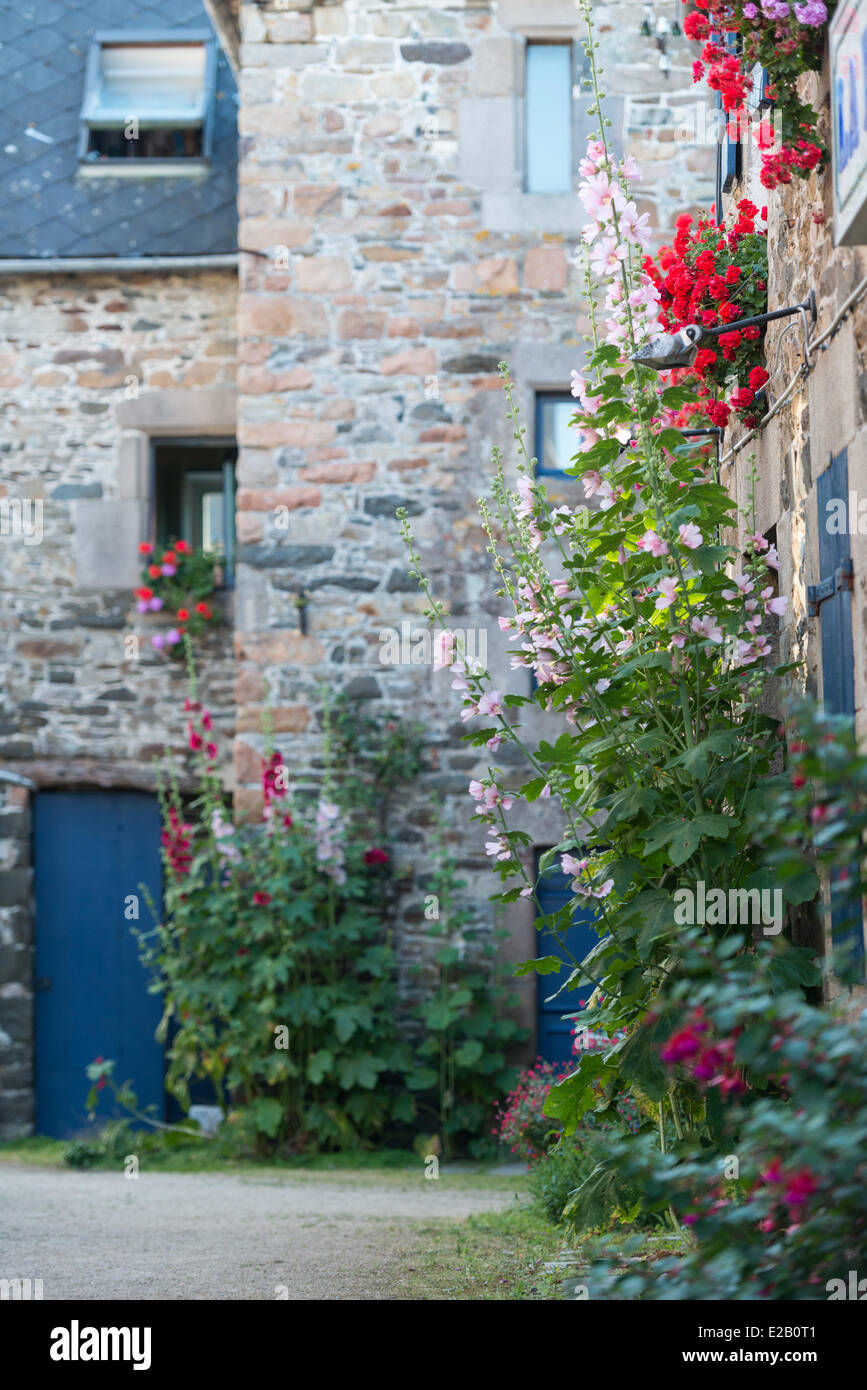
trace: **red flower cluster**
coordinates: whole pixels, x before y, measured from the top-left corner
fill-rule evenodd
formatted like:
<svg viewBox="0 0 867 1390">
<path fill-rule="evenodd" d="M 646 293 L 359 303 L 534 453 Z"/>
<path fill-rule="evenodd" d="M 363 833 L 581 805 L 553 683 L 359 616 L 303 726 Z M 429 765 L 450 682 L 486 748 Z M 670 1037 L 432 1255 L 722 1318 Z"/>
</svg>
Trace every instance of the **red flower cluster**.
<svg viewBox="0 0 867 1390">
<path fill-rule="evenodd" d="M 682 27 L 687 38 L 704 44 L 700 60 L 692 62 L 693 82 L 706 81 L 711 90 L 718 91 L 734 138 L 744 139 L 752 124 L 745 104 L 752 88 L 752 72 L 759 62 L 774 79 L 767 92 L 778 104 L 784 129 L 801 128 L 808 134 L 814 128 L 809 109 L 802 106 L 794 95 L 797 77 L 802 72 L 821 66 L 822 25 L 813 20 L 801 20 L 797 13 L 773 14 L 763 7 L 736 5 L 730 0 L 692 0 L 696 8 L 687 13 Z M 770 120 L 763 117 L 754 129 L 754 137 L 762 159 L 761 182 L 768 190 L 791 181 L 793 173 L 805 175 L 822 161 L 826 154 L 820 146 L 802 137 L 775 150 L 776 136 Z M 732 52 L 723 39 L 727 35 L 738 35 L 741 41 L 737 52 Z"/>
<path fill-rule="evenodd" d="M 192 860 L 191 843 L 192 825 L 181 822 L 178 811 L 173 806 L 169 811 L 169 826 L 161 831 L 161 843 L 174 873 L 179 876 L 189 873 Z"/>
<path fill-rule="evenodd" d="M 278 785 L 278 779 L 284 767 L 282 756 L 277 752 L 273 752 L 267 763 L 263 760 L 263 773 L 262 777 L 264 806 L 268 808 L 273 800 L 279 800 L 287 795 L 288 787 Z M 291 824 L 291 817 L 288 823 Z"/>
<path fill-rule="evenodd" d="M 803 1168 L 787 1174 L 783 1169 L 780 1159 L 776 1157 L 760 1175 L 756 1187 L 769 1187 L 778 1189 L 777 1203 L 788 1207 L 788 1223 L 797 1222 L 802 1214 L 802 1209 L 808 1201 L 819 1189 L 819 1183 L 809 1169 Z M 760 1229 L 766 1232 L 772 1232 L 781 1222 L 773 1216 L 769 1216 L 759 1223 Z"/>
<path fill-rule="evenodd" d="M 685 1065 L 695 1080 L 720 1089 L 724 1094 L 744 1092 L 746 1088 L 734 1058 L 737 1035 L 713 1042 L 706 1037 L 710 1026 L 701 1009 L 695 1010 L 687 1026 L 670 1037 L 660 1050 L 661 1061 L 668 1066 Z"/>
<path fill-rule="evenodd" d="M 766 209 L 760 210 L 746 198 L 737 204 L 737 218 L 730 230 L 716 226 L 711 216 L 700 218 L 696 224 L 687 212 L 677 218 L 674 245 L 660 249 L 657 264 L 648 256 L 643 267 L 659 289 L 662 324 L 672 333 L 692 322 L 709 329 L 751 316 L 755 311 L 755 296 L 766 284 L 753 273 L 757 257 L 762 264 L 762 242 L 767 230 L 758 224 L 766 218 Z M 698 402 L 687 409 L 679 423 L 686 424 L 686 414 L 704 414 L 714 426 L 726 428 L 733 407 L 741 413 L 752 408 L 756 387 L 750 384 L 751 395 L 735 392 L 731 405 L 712 399 L 712 389 L 734 372 L 740 373 L 754 363 L 762 330 L 752 326 L 720 333 L 715 345 L 699 348 L 692 367 L 677 374 L 672 380 L 699 379 Z"/>
</svg>

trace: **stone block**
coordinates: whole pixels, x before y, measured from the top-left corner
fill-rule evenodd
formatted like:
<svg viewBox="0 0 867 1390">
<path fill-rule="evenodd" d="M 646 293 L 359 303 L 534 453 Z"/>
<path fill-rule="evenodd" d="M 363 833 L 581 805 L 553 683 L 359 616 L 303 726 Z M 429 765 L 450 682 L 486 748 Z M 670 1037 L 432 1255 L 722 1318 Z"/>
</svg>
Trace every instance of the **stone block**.
<svg viewBox="0 0 867 1390">
<path fill-rule="evenodd" d="M 296 288 L 306 293 L 321 294 L 336 293 L 351 289 L 353 282 L 352 273 L 346 257 L 333 255 L 316 255 L 295 258 L 294 266 Z"/>
<path fill-rule="evenodd" d="M 246 295 L 242 300 L 239 316 L 239 332 L 274 337 L 324 337 L 328 330 L 328 320 L 322 305 L 312 300 L 301 300 L 275 295 Z"/>
<path fill-rule="evenodd" d="M 530 248 L 526 253 L 524 265 L 524 283 L 526 288 L 550 292 L 562 292 L 566 287 L 568 275 L 568 266 L 564 246 L 555 244 L 547 244 Z"/>
<path fill-rule="evenodd" d="M 76 501 L 71 504 L 75 537 L 76 586 L 80 589 L 132 589 L 139 582 L 140 560 L 137 550 L 138 543 L 146 537 L 148 521 L 146 502 L 137 500 L 100 501 Z"/>
</svg>

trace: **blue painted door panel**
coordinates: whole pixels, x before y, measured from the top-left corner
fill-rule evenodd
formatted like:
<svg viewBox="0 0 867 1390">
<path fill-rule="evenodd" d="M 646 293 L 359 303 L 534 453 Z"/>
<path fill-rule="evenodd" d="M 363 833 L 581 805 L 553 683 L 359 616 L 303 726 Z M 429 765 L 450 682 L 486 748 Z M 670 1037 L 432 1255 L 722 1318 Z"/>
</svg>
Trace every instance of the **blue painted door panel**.
<svg viewBox="0 0 867 1390">
<path fill-rule="evenodd" d="M 854 722 L 855 704 L 852 592 L 844 578 L 845 570 L 852 571 L 851 539 L 847 531 L 828 530 L 829 503 L 842 502 L 848 514 L 849 502 L 848 454 L 845 449 L 832 458 L 828 467 L 817 479 L 817 506 L 820 580 L 832 580 L 830 594 L 824 589 L 810 588 L 809 598 L 818 598 L 822 654 L 823 702 L 826 712 L 846 716 Z M 832 937 L 835 946 L 847 954 L 852 964 L 863 974 L 864 968 L 864 945 L 860 901 L 856 898 L 837 906 L 832 914 Z M 857 865 L 849 870 L 857 882 Z"/>
<path fill-rule="evenodd" d="M 131 921 L 124 918 L 124 900 L 144 882 L 159 901 L 161 879 L 159 806 L 155 797 L 140 792 L 45 792 L 36 796 L 34 834 L 36 921 L 36 1018 L 37 1132 L 54 1137 L 68 1137 L 88 1126 L 84 1102 L 89 1086 L 84 1069 L 98 1055 L 114 1061 L 117 1082 L 131 1080 L 141 1105 L 157 1104 L 156 1118 L 163 1117 L 163 1055 L 154 1035 L 161 1014 L 159 997 L 148 993 L 148 974 L 140 963 Z M 97 1116 L 105 1118 L 114 1113 L 108 1086 L 100 1094 Z M 139 911 L 146 917 L 149 910 L 142 899 Z"/>
<path fill-rule="evenodd" d="M 559 1063 L 573 1060 L 573 1024 L 563 1014 L 573 1014 L 580 1009 L 582 1001 L 592 993 L 593 985 L 589 981 L 577 989 L 565 991 L 552 1001 L 550 997 L 562 986 L 574 966 L 556 937 L 550 931 L 538 931 L 538 954 L 556 956 L 564 961 L 564 968 L 559 975 L 550 974 L 537 977 L 538 1054 L 543 1060 Z M 575 899 L 570 887 L 572 878 L 559 871 L 546 873 L 538 882 L 537 893 L 541 915 L 554 912 Z M 598 942 L 599 938 L 593 926 L 594 914 L 592 909 L 582 911 L 578 909 L 563 943 L 577 960 L 581 961 Z"/>
</svg>

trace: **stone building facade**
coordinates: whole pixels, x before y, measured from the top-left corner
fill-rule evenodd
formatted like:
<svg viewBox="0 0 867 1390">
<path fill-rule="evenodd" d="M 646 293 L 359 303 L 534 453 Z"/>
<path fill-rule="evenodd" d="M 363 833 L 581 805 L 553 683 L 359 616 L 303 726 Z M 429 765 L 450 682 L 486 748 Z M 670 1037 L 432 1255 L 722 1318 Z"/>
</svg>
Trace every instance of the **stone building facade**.
<svg viewBox="0 0 867 1390">
<path fill-rule="evenodd" d="M 0 867 L 0 1132 L 11 1137 L 34 1126 L 34 967 L 40 918 L 30 865 L 40 846 L 29 821 L 40 800 L 58 789 L 154 792 L 153 758 L 167 745 L 183 760 L 183 671 L 153 652 L 130 604 L 138 569 L 136 542 L 153 534 L 156 446 L 236 442 L 236 586 L 221 597 L 228 620 L 201 660 L 202 688 L 230 751 L 224 775 L 241 815 L 254 815 L 259 796 L 262 707 L 268 694 L 279 748 L 304 787 L 318 778 L 317 690 L 323 681 L 376 709 L 410 713 L 429 728 L 428 769 L 402 808 L 397 867 L 405 886 L 398 922 L 404 984 L 422 949 L 423 835 L 434 814 L 445 822 L 479 920 L 490 920 L 490 877 L 478 828 L 470 824 L 465 785 L 476 769 L 447 679 L 422 666 L 384 663 L 384 634 L 425 627 L 394 513 L 402 505 L 410 515 L 427 571 L 457 625 L 484 636 L 501 689 L 517 688 L 500 643 L 496 599 L 475 501 L 490 488 L 492 447 L 513 455 L 497 364 L 509 362 L 533 451 L 538 398 L 568 391 L 570 369 L 580 366 L 581 286 L 573 263 L 582 217 L 573 189 L 588 123 L 580 46 L 572 49 L 571 187 L 552 193 L 526 192 L 528 45 L 577 41 L 581 22 L 572 0 L 460 0 L 422 5 L 389 0 L 152 3 L 127 29 L 197 30 L 211 21 L 220 39 L 214 155 L 206 177 L 87 180 L 74 155 L 85 52 L 100 27 L 116 24 L 106 3 L 67 13 L 59 43 L 47 17 L 24 33 L 45 66 L 41 100 L 11 132 L 1 184 L 9 205 L 0 261 L 0 384 L 5 389 L 0 500 L 43 504 L 40 543 L 3 534 L 0 603 L 4 673 L 0 710 Z M 643 4 L 594 6 L 615 146 L 633 152 L 645 169 L 640 204 L 663 241 L 678 211 L 712 202 L 714 151 L 706 140 L 675 139 L 675 124 L 696 109 L 686 42 L 671 38 L 667 75 L 642 28 Z M 535 954 L 531 913 L 512 910 L 507 955 Z M 539 849 L 557 842 L 560 830 L 536 810 L 525 827 Z M 237 235 L 226 214 L 227 188 L 234 199 L 234 111 L 237 115 Z M 521 1004 L 535 1052 L 536 993 L 529 983 Z M 577 498 L 575 482 L 552 477 L 552 491 Z"/>
</svg>

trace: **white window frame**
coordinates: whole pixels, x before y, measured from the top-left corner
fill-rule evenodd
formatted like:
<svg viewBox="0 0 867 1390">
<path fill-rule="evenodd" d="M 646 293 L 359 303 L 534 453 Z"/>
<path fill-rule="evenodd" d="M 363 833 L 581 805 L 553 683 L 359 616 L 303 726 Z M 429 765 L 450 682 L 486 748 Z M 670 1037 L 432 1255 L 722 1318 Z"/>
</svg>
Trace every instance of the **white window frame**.
<svg viewBox="0 0 867 1390">
<path fill-rule="evenodd" d="M 94 35 L 88 54 L 79 123 L 78 159 L 79 173 L 88 177 L 102 176 L 138 178 L 174 174 L 189 176 L 209 170 L 213 139 L 213 117 L 217 56 L 215 39 L 210 30 L 131 30 L 99 31 Z M 101 158 L 92 161 L 87 158 L 91 128 L 122 128 L 125 121 L 109 126 L 92 124 L 91 115 L 100 93 L 102 66 L 102 49 L 107 46 L 140 47 L 192 46 L 203 46 L 205 55 L 201 101 L 197 118 L 187 123 L 202 125 L 202 151 L 199 156 L 172 158 Z M 143 128 L 161 128 L 165 123 L 155 119 L 141 122 Z"/>
</svg>

